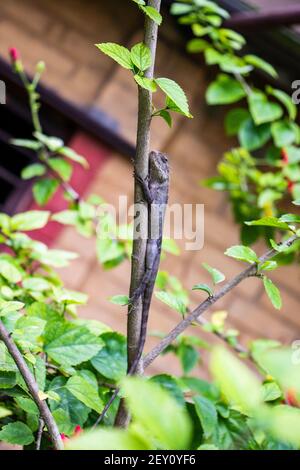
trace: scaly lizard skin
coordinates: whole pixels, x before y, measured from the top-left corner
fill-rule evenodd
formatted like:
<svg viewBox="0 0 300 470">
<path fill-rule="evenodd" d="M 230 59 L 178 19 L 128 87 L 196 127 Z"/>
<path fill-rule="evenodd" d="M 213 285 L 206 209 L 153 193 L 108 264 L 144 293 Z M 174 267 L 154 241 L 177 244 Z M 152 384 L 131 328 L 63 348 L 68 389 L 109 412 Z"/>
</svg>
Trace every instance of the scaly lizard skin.
<svg viewBox="0 0 300 470">
<path fill-rule="evenodd" d="M 145 269 L 145 273 L 140 286 L 137 289 L 131 299 L 132 304 L 142 295 L 143 302 L 140 338 L 136 357 L 128 371 L 129 376 L 134 374 L 142 355 L 146 339 L 148 318 L 151 301 L 160 261 L 165 211 L 168 200 L 169 186 L 169 168 L 167 156 L 159 151 L 152 151 L 149 156 L 149 174 L 145 181 L 137 175 L 135 175 L 142 188 L 146 200 L 148 204 L 148 236 L 146 252 Z"/>
<path fill-rule="evenodd" d="M 131 306 L 142 296 L 143 303 L 140 336 L 136 356 L 128 371 L 128 375 L 134 374 L 141 359 L 146 339 L 148 319 L 152 296 L 160 261 L 164 220 L 166 206 L 168 201 L 169 185 L 169 168 L 167 156 L 159 151 L 151 151 L 149 157 L 149 172 L 147 178 L 143 179 L 135 173 L 135 177 L 141 185 L 145 199 L 148 205 L 148 235 L 146 251 L 145 268 L 145 272 L 141 283 L 134 293 L 130 301 Z M 102 420 L 120 391 L 118 387 L 105 406 L 94 426 L 98 425 Z"/>
</svg>

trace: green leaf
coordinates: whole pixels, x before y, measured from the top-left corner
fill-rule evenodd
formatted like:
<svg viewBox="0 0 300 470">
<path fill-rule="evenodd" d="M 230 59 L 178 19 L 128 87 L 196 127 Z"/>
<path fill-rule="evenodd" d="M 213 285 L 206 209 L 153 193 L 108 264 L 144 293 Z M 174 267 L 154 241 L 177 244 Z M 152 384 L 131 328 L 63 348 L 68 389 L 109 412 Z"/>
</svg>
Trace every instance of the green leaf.
<svg viewBox="0 0 300 470">
<path fill-rule="evenodd" d="M 34 184 L 32 189 L 34 198 L 38 205 L 42 206 L 46 204 L 56 192 L 59 186 L 59 182 L 56 179 L 52 178 L 45 178 L 40 180 L 39 180 Z"/>
<path fill-rule="evenodd" d="M 289 224 L 291 223 L 294 224 L 299 224 L 300 222 L 300 215 L 292 214 L 283 214 L 279 219 L 280 222 L 285 222 Z"/>
<path fill-rule="evenodd" d="M 297 107 L 293 102 L 290 95 L 281 90 L 275 89 L 270 86 L 266 86 L 267 93 L 268 93 L 273 96 L 285 106 L 288 112 L 290 119 L 295 120 L 295 119 L 297 115 Z"/>
<path fill-rule="evenodd" d="M 65 147 L 61 147 L 58 151 L 59 154 L 64 156 L 72 161 L 73 161 L 80 164 L 83 167 L 87 169 L 88 167 L 89 169 L 89 164 L 87 160 L 81 155 L 80 155 L 72 149 L 64 146 Z"/>
<path fill-rule="evenodd" d="M 218 421 L 217 412 L 216 408 L 212 401 L 202 396 L 197 396 L 193 398 L 195 404 L 195 408 L 203 429 L 205 439 L 209 439 L 213 434 L 218 425 Z"/>
<path fill-rule="evenodd" d="M 210 44 L 206 41 L 204 39 L 194 38 L 187 42 L 187 51 L 190 53 L 197 53 L 202 52 L 208 47 L 210 47 Z"/>
<path fill-rule="evenodd" d="M 146 77 L 141 77 L 141 76 L 136 74 L 135 76 L 134 74 L 134 78 L 137 84 L 141 87 L 152 92 L 156 92 L 157 88 L 156 84 L 154 80 L 155 79 L 150 79 Z"/>
<path fill-rule="evenodd" d="M 99 338 L 92 334 L 84 327 L 71 327 L 62 332 L 63 331 L 58 330 L 56 335 L 48 342 L 46 337 L 45 340 L 45 351 L 54 361 L 64 366 L 73 366 L 89 360 L 96 355 L 103 346 L 103 341 Z"/>
<path fill-rule="evenodd" d="M 160 13 L 154 8 L 150 6 L 140 6 L 141 10 L 153 21 L 158 25 L 160 26 L 162 22 L 162 17 Z"/>
<path fill-rule="evenodd" d="M 100 413 L 102 412 L 104 406 L 102 401 L 99 396 L 97 388 L 92 385 L 84 378 L 78 375 L 74 375 L 67 381 L 66 386 L 70 393 L 76 397 L 80 401 L 90 408 Z"/>
<path fill-rule="evenodd" d="M 263 124 L 259 126 L 256 126 L 251 118 L 243 121 L 238 132 L 238 135 L 241 146 L 245 147 L 246 150 L 253 151 L 258 149 L 268 142 L 271 136 L 270 128 L 270 124 Z"/>
<path fill-rule="evenodd" d="M 115 295 L 108 300 L 114 304 L 124 306 L 129 305 L 130 301 L 129 297 L 126 295 Z"/>
<path fill-rule="evenodd" d="M 141 71 L 145 71 L 146 70 L 151 66 L 152 62 L 151 52 L 148 46 L 141 42 L 133 46 L 130 53 L 131 55 L 131 60 L 134 65 Z"/>
<path fill-rule="evenodd" d="M 136 432 L 131 432 L 129 427 L 129 430 L 111 429 L 98 429 L 94 431 L 88 431 L 79 436 L 77 436 L 67 442 L 66 446 L 67 450 L 118 450 L 144 450 L 149 449 L 145 441 L 138 436 Z"/>
<path fill-rule="evenodd" d="M 225 129 L 228 136 L 232 136 L 237 134 L 238 133 L 240 128 L 244 122 L 248 119 L 249 119 L 249 114 L 248 110 L 241 108 L 236 108 L 238 109 L 233 109 L 228 112 L 225 119 Z"/>
<path fill-rule="evenodd" d="M 104 334 L 100 337 L 104 343 L 104 347 L 92 358 L 91 362 L 94 368 L 104 376 L 115 381 L 118 381 L 126 375 L 127 365 L 127 350 L 125 337 L 115 332 L 109 332 Z"/>
<path fill-rule="evenodd" d="M 173 396 L 178 403 L 183 406 L 185 405 L 185 400 L 181 385 L 176 377 L 166 374 L 160 374 L 155 376 L 151 377 L 150 381 L 159 385 L 169 393 Z"/>
<path fill-rule="evenodd" d="M 170 13 L 173 15 L 183 15 L 189 13 L 194 10 L 194 5 L 180 3 L 178 2 L 173 2 L 170 9 Z"/>
<path fill-rule="evenodd" d="M 211 288 L 206 284 L 202 283 L 201 283 L 193 286 L 192 290 L 199 290 L 203 291 L 207 293 L 209 297 L 211 297 L 213 296 L 213 292 Z"/>
<path fill-rule="evenodd" d="M 293 204 L 297 206 L 300 206 L 300 199 L 298 200 L 293 201 Z"/>
<path fill-rule="evenodd" d="M 192 116 L 189 111 L 189 107 L 187 99 L 185 94 L 181 87 L 174 81 L 170 79 L 166 78 L 158 78 L 154 80 L 161 89 L 172 101 L 179 109 L 184 115 L 191 118 Z"/>
<path fill-rule="evenodd" d="M 43 278 L 38 276 L 36 277 L 29 277 L 23 280 L 23 287 L 28 290 L 40 292 L 48 291 L 53 289 L 53 284 L 50 283 L 50 282 Z"/>
<path fill-rule="evenodd" d="M 167 450 L 176 449 L 176 450 L 189 448 L 191 437 L 191 423 L 184 408 L 177 403 L 169 394 L 155 383 L 136 378 L 127 378 L 124 382 L 122 389 L 124 393 L 126 401 L 132 414 L 133 418 L 146 433 L 154 438 L 159 443 L 159 447 Z"/>
<path fill-rule="evenodd" d="M 170 114 L 167 110 L 164 109 L 159 112 L 159 116 L 162 117 L 167 124 L 171 129 L 172 126 L 172 118 Z"/>
<path fill-rule="evenodd" d="M 183 343 L 181 343 L 178 349 L 177 353 L 179 357 L 182 367 L 184 374 L 186 375 L 197 365 L 199 358 L 199 352 L 191 345 Z"/>
<path fill-rule="evenodd" d="M 214 284 L 217 284 L 223 282 L 225 279 L 225 275 L 217 269 L 215 268 L 213 268 L 206 263 L 202 263 L 202 266 L 208 271 L 212 278 Z"/>
<path fill-rule="evenodd" d="M 33 400 L 29 398 L 23 397 L 16 397 L 15 400 L 16 404 L 23 410 L 28 413 L 33 414 L 39 414 L 39 410 L 37 406 Z"/>
<path fill-rule="evenodd" d="M 15 301 L 0 301 L 0 316 L 4 316 L 12 312 L 16 312 L 24 308 L 25 304 L 21 302 Z"/>
<path fill-rule="evenodd" d="M 278 266 L 277 262 L 275 261 L 266 261 L 258 266 L 259 271 L 271 271 L 277 268 Z"/>
<path fill-rule="evenodd" d="M 289 225 L 285 222 L 280 221 L 278 218 L 274 217 L 264 217 L 262 218 L 257 220 L 251 221 L 246 221 L 245 224 L 251 226 L 267 226 L 276 228 L 284 230 L 290 230 L 290 229 Z"/>
<path fill-rule="evenodd" d="M 238 101 L 247 95 L 239 82 L 229 76 L 224 74 L 220 74 L 214 82 L 210 84 L 207 90 L 206 95 L 206 99 L 209 105 L 213 105 L 230 104 Z"/>
<path fill-rule="evenodd" d="M 35 140 L 19 139 L 11 139 L 10 142 L 13 145 L 25 148 L 32 150 L 37 151 L 41 148 L 41 143 Z"/>
<path fill-rule="evenodd" d="M 17 267 L 14 266 L 14 264 L 4 259 L 0 259 L 0 273 L 7 281 L 15 284 L 16 283 L 20 282 L 22 279 L 22 275 L 20 271 Z"/>
<path fill-rule="evenodd" d="M 300 445 L 300 410 L 296 408 L 285 405 L 280 405 L 272 408 L 272 413 L 271 410 L 265 410 L 265 413 L 261 417 L 262 423 L 267 430 L 268 431 L 279 440 L 283 442 L 289 443 L 299 449 Z"/>
<path fill-rule="evenodd" d="M 241 261 L 244 261 L 250 263 L 257 263 L 259 260 L 255 252 L 250 248 L 246 246 L 241 245 L 237 245 L 229 248 L 225 251 L 225 255 L 232 257 Z"/>
<path fill-rule="evenodd" d="M 111 43 L 107 42 L 109 43 L 104 43 L 96 44 L 96 47 L 102 51 L 102 52 L 110 57 L 114 60 L 120 65 L 125 68 L 131 70 L 133 69 L 133 64 L 132 64 L 130 51 L 126 48 L 122 46 L 115 43 Z"/>
<path fill-rule="evenodd" d="M 66 387 L 66 380 L 63 376 L 59 376 L 54 378 L 51 382 L 47 391 L 47 393 L 51 391 L 57 393 L 60 398 L 60 401 L 49 399 L 49 403 L 51 411 L 54 412 L 57 410 L 63 409 L 67 416 L 70 423 L 72 423 L 72 432 L 74 431 L 74 427 L 77 425 L 83 426 L 88 417 L 91 410 L 73 395 L 69 391 Z M 57 411 L 59 414 L 61 413 Z"/>
<path fill-rule="evenodd" d="M 186 305 L 175 295 L 169 292 L 161 291 L 157 291 L 159 292 L 155 292 L 155 296 L 160 300 L 171 308 L 182 314 L 182 315 L 186 313 Z"/>
<path fill-rule="evenodd" d="M 16 422 L 8 424 L 1 429 L 0 434 L 0 440 L 13 444 L 24 445 L 29 445 L 34 441 L 34 437 L 29 427 L 22 422 L 16 421 Z"/>
<path fill-rule="evenodd" d="M 20 213 L 16 215 L 11 218 L 11 229 L 14 231 L 28 231 L 40 229 L 44 227 L 48 222 L 50 215 L 50 211 L 32 211 L 27 211 L 29 212 Z"/>
<path fill-rule="evenodd" d="M 17 383 L 17 377 L 15 372 L 9 371 L 1 371 L 0 374 L 0 390 L 3 389 L 12 389 Z"/>
<path fill-rule="evenodd" d="M 68 162 L 61 158 L 51 158 L 49 159 L 48 160 L 48 165 L 66 182 L 70 180 L 72 173 L 72 167 Z"/>
<path fill-rule="evenodd" d="M 0 406 L 0 419 L 7 418 L 5 417 L 10 416 L 14 413 L 11 410 L 2 406 Z"/>
<path fill-rule="evenodd" d="M 34 132 L 33 135 L 52 152 L 56 152 L 58 150 L 62 147 L 63 147 L 64 143 L 62 139 L 55 137 L 50 137 L 41 133 L 42 132 Z"/>
<path fill-rule="evenodd" d="M 281 118 L 283 112 L 281 106 L 276 103 L 268 101 L 267 96 L 260 92 L 252 92 L 248 98 L 249 106 L 251 114 L 253 118 L 255 124 L 258 125 L 274 121 L 275 120 Z"/>
<path fill-rule="evenodd" d="M 25 180 L 44 175 L 46 172 L 46 166 L 40 163 L 34 163 L 24 168 L 21 173 L 21 178 Z"/>
<path fill-rule="evenodd" d="M 287 146 L 291 144 L 295 141 L 296 137 L 295 129 L 294 124 L 286 120 L 281 120 L 283 121 L 278 121 L 273 123 L 271 126 L 271 133 L 273 137 L 275 145 L 278 147 L 283 148 L 281 147 Z"/>
<path fill-rule="evenodd" d="M 282 303 L 280 291 L 272 281 L 266 277 L 264 277 L 263 281 L 265 289 L 266 292 L 273 305 L 276 309 L 281 309 Z"/>
<path fill-rule="evenodd" d="M 212 353 L 211 364 L 211 371 L 220 387 L 221 391 L 230 403 L 238 406 L 241 411 L 246 414 L 252 414 L 262 402 L 260 382 L 251 370 L 227 350 L 221 347 L 215 347 Z"/>
<path fill-rule="evenodd" d="M 253 66 L 262 70 L 274 78 L 277 78 L 278 75 L 274 67 L 270 64 L 261 58 L 255 55 L 246 55 L 245 57 L 244 55 L 244 60 L 249 64 L 253 65 Z"/>
<path fill-rule="evenodd" d="M 263 384 L 262 391 L 263 401 L 268 402 L 276 400 L 280 398 L 282 398 L 282 392 L 279 387 L 275 382 L 269 382 L 271 383 L 267 383 Z"/>
</svg>

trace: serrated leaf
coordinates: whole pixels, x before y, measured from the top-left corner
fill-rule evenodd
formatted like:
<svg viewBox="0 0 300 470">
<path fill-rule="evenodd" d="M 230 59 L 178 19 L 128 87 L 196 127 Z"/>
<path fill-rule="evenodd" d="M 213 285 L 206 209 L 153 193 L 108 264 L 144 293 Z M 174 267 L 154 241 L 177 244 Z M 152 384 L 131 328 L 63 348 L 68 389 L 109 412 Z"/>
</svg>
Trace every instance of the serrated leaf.
<svg viewBox="0 0 300 470">
<path fill-rule="evenodd" d="M 24 308 L 25 304 L 21 302 L 17 301 L 0 301 L 0 316 L 4 316 L 12 312 L 16 312 Z"/>
<path fill-rule="evenodd" d="M 171 308 L 182 314 L 182 315 L 186 313 L 186 305 L 175 295 L 171 293 L 163 291 L 157 291 L 159 292 L 155 292 L 155 296 L 160 300 Z"/>
<path fill-rule="evenodd" d="M 267 96 L 260 92 L 253 92 L 248 96 L 249 108 L 254 121 L 256 125 L 260 125 L 266 123 L 274 121 L 282 116 L 283 112 L 281 106 L 276 103 L 268 101 Z"/>
<path fill-rule="evenodd" d="M 34 441 L 34 437 L 29 427 L 20 421 L 16 421 L 16 422 L 8 424 L 2 427 L 0 434 L 0 440 L 13 444 L 24 445 L 29 445 Z"/>
<path fill-rule="evenodd" d="M 154 80 L 164 93 L 165 93 L 180 110 L 184 115 L 191 118 L 192 116 L 189 111 L 189 107 L 187 99 L 185 94 L 181 87 L 174 81 L 170 79 L 166 78 L 158 78 Z"/>
<path fill-rule="evenodd" d="M 62 332 L 58 330 L 56 338 L 55 336 L 48 342 L 46 337 L 45 340 L 45 352 L 56 362 L 64 366 L 73 366 L 79 364 L 88 360 L 95 356 L 104 345 L 102 340 L 89 332 L 86 328 L 82 327 L 69 328 Z"/>
<path fill-rule="evenodd" d="M 143 43 L 139 43 L 135 45 L 131 48 L 130 56 L 131 54 L 131 60 L 136 67 L 141 71 L 144 71 L 148 69 L 151 65 L 152 61 L 151 52 L 148 46 L 147 46 Z"/>
<path fill-rule="evenodd" d="M 273 305 L 276 309 L 281 309 L 282 305 L 281 295 L 279 290 L 275 284 L 268 278 L 264 277 L 263 281 L 265 289 L 266 292 Z"/>
<path fill-rule="evenodd" d="M 267 226 L 276 228 L 284 230 L 290 230 L 290 229 L 289 225 L 285 222 L 281 222 L 278 218 L 274 217 L 265 217 L 260 219 L 252 221 L 246 221 L 245 224 L 251 226 Z"/>
<path fill-rule="evenodd" d="M 212 401 L 202 396 L 197 396 L 193 398 L 195 404 L 195 408 L 203 429 L 205 439 L 209 439 L 212 435 L 218 425 L 218 419 L 216 407 Z"/>
<path fill-rule="evenodd" d="M 132 64 L 130 51 L 125 47 L 115 43 L 111 43 L 107 42 L 109 43 L 104 43 L 96 44 L 96 47 L 102 51 L 102 52 L 110 57 L 114 60 L 120 65 L 125 68 L 131 70 L 133 69 L 133 64 Z"/>
<path fill-rule="evenodd" d="M 275 145 L 280 148 L 287 146 L 288 146 L 294 142 L 297 136 L 296 133 L 295 128 L 295 124 L 290 122 L 286 120 L 283 120 L 272 123 L 271 128 L 271 133 L 273 137 Z"/>
<path fill-rule="evenodd" d="M 139 75 L 135 75 L 134 78 L 137 84 L 141 87 L 153 93 L 154 92 L 156 92 L 157 88 L 156 84 L 154 80 L 146 77 L 142 77 Z"/>
<path fill-rule="evenodd" d="M 272 383 L 267 383 L 263 384 L 262 389 L 262 393 L 263 401 L 268 402 L 276 400 L 282 397 L 282 392 L 279 387 L 275 382 L 270 382 Z"/>
<path fill-rule="evenodd" d="M 225 251 L 225 255 L 226 255 L 233 258 L 250 263 L 255 263 L 259 261 L 259 260 L 255 252 L 250 248 L 246 246 L 241 245 L 237 245 L 229 248 Z"/>
<path fill-rule="evenodd" d="M 46 173 L 46 166 L 40 163 L 34 163 L 24 168 L 21 173 L 21 178 L 25 180 L 27 180 L 35 177 L 42 176 Z"/>
<path fill-rule="evenodd" d="M 214 82 L 210 84 L 207 90 L 206 95 L 206 99 L 209 104 L 213 105 L 230 104 L 238 101 L 247 95 L 244 90 L 238 81 L 225 74 L 220 74 Z"/>
<path fill-rule="evenodd" d="M 97 387 L 95 387 L 84 378 L 78 375 L 74 375 L 67 381 L 66 386 L 70 393 L 76 397 L 80 401 L 90 408 L 100 413 L 101 413 L 104 405 L 98 394 Z"/>
<path fill-rule="evenodd" d="M 47 223 L 49 219 L 50 215 L 49 211 L 34 211 L 27 211 L 29 212 L 20 213 L 16 215 L 11 218 L 11 229 L 14 231 L 28 231 L 40 229 L 44 227 Z"/>
<path fill-rule="evenodd" d="M 213 268 L 206 263 L 202 263 L 202 266 L 208 271 L 212 278 L 214 284 L 217 284 L 222 282 L 225 280 L 225 276 L 222 272 L 215 268 Z"/>
<path fill-rule="evenodd" d="M 161 25 L 162 21 L 162 17 L 160 13 L 154 8 L 150 6 L 140 6 L 141 10 L 153 21 L 159 26 Z"/>
<path fill-rule="evenodd" d="M 103 376 L 113 380 L 118 381 L 126 375 L 127 365 L 127 354 L 126 341 L 125 337 L 120 334 L 113 332 L 109 332 L 101 335 L 100 337 L 104 343 L 104 347 L 92 358 L 91 362 L 94 368 L 103 375 Z"/>
</svg>

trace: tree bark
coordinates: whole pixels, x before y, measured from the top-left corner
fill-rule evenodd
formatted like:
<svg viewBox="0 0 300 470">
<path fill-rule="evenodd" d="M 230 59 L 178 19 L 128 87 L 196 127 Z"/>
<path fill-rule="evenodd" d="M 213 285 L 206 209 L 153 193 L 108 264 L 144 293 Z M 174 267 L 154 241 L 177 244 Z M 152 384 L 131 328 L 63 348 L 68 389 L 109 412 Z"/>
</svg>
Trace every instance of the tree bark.
<svg viewBox="0 0 300 470">
<path fill-rule="evenodd" d="M 135 182 L 134 195 L 135 211 L 134 234 L 133 249 L 131 263 L 131 272 L 130 297 L 140 284 L 145 270 L 145 256 L 148 232 L 148 215 L 147 204 L 143 202 L 143 195 L 139 185 Z M 138 116 L 137 129 L 136 152 L 134 162 L 134 168 L 136 173 L 144 178 L 148 175 L 150 143 L 150 136 L 152 112 L 152 93 L 144 88 L 138 87 Z M 128 314 L 127 327 L 127 339 L 128 371 L 137 354 L 140 334 L 142 307 L 141 298 L 134 307 L 130 306 Z M 146 15 L 144 30 L 144 44 L 150 49 L 152 58 L 152 65 L 145 73 L 146 78 L 153 78 L 158 32 L 158 25 Z M 123 400 L 121 400 L 115 423 L 117 426 L 126 427 L 130 419 Z M 161 0 L 149 0 L 148 5 L 160 11 Z M 142 360 L 137 369 L 138 373 L 142 373 Z M 138 207 L 141 209 L 139 214 L 136 213 Z"/>
</svg>

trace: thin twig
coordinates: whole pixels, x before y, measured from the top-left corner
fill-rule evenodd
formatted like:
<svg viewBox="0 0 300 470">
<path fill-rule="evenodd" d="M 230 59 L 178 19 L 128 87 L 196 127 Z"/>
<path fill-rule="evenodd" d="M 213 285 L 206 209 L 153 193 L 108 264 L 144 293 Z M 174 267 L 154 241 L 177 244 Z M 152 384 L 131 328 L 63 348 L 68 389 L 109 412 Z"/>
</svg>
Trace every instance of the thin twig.
<svg viewBox="0 0 300 470">
<path fill-rule="evenodd" d="M 148 175 L 150 143 L 150 132 L 152 116 L 152 92 L 141 87 L 138 87 L 138 114 L 137 131 L 136 152 L 134 162 L 134 167 L 135 173 L 144 178 Z M 130 298 L 134 293 L 140 284 L 144 274 L 145 268 L 145 256 L 147 243 L 148 229 L 148 210 L 146 202 L 143 206 L 145 210 L 140 210 L 139 217 L 136 217 L 134 223 L 134 235 L 131 266 Z M 129 371 L 136 357 L 139 345 L 142 310 L 142 302 L 140 298 L 131 309 L 127 322 L 127 337 L 128 371 Z M 144 44 L 150 49 L 152 60 L 151 66 L 145 71 L 145 77 L 151 79 L 153 76 L 155 61 L 158 31 L 158 25 L 146 15 L 144 31 Z M 115 423 L 117 426 L 126 427 L 130 419 L 123 400 L 121 400 Z M 135 208 L 141 208 L 141 201 L 143 201 L 143 195 L 139 184 L 135 180 L 134 197 Z M 147 4 L 159 12 L 161 4 L 161 0 L 149 0 Z M 137 373 L 142 373 L 142 361 L 141 360 L 137 368 Z"/>
<path fill-rule="evenodd" d="M 178 336 L 194 322 L 198 319 L 199 316 L 244 280 L 249 277 L 257 275 L 257 263 L 252 264 L 226 284 L 225 284 L 223 288 L 213 296 L 209 297 L 192 311 L 189 315 L 178 324 L 145 356 L 143 363 L 145 368 L 149 366 Z M 272 249 L 259 258 L 260 264 L 275 257 L 278 253 L 276 250 Z M 281 246 L 287 248 L 291 246 L 295 241 L 300 239 L 295 235 L 283 242 Z"/>
<path fill-rule="evenodd" d="M 55 450 L 63 450 L 63 445 L 58 428 L 45 400 L 41 400 L 39 396 L 39 389 L 34 377 L 27 365 L 22 355 L 10 335 L 1 321 L 0 322 L 0 338 L 6 346 L 24 380 L 32 397 L 39 409 L 40 414 L 46 425 Z"/>
<path fill-rule="evenodd" d="M 193 323 L 199 322 L 198 317 L 206 311 L 210 307 L 248 277 L 257 276 L 257 269 L 258 263 L 254 263 L 249 266 L 243 271 L 231 280 L 217 293 L 213 296 L 208 297 L 207 299 L 198 306 L 168 334 L 146 355 L 143 361 L 143 367 L 144 369 L 150 365 L 172 342 L 176 340 L 179 335 Z M 119 393 L 120 389 L 118 386 L 115 390 L 94 425 L 95 428 L 103 418 Z M 279 254 L 275 249 L 270 250 L 259 258 L 259 263 L 263 263 Z M 280 245 L 284 248 L 287 248 L 300 238 L 294 235 Z M 236 350 L 240 353 L 248 352 L 241 345 L 237 345 Z M 216 333 L 218 337 L 226 341 L 225 335 Z"/>
<path fill-rule="evenodd" d="M 230 344 L 233 349 L 234 350 L 238 353 L 241 354 L 245 354 L 249 355 L 250 352 L 241 344 L 239 343 L 232 345 L 228 342 L 228 337 L 227 339 L 226 335 L 221 332 L 217 331 L 211 331 L 210 333 L 215 336 L 222 340 L 228 344 Z M 209 324 L 209 321 L 204 318 L 200 317 L 195 320 L 195 323 L 199 324 L 201 327 L 205 327 L 205 325 Z"/>
<path fill-rule="evenodd" d="M 36 445 L 36 450 L 40 450 L 42 437 L 43 434 L 44 422 L 42 418 L 40 418 L 39 421 L 39 426 L 37 434 Z"/>
</svg>

